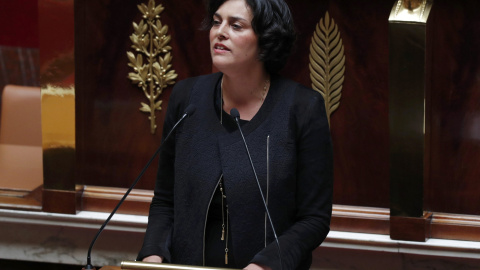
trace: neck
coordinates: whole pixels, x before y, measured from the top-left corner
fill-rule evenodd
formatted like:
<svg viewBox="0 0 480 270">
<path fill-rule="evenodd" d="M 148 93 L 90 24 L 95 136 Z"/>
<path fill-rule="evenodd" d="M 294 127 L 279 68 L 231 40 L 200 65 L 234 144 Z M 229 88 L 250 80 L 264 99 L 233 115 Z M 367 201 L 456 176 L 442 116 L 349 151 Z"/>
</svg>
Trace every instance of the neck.
<svg viewBox="0 0 480 270">
<path fill-rule="evenodd" d="M 233 108 L 237 108 L 239 111 L 242 119 L 249 120 L 255 115 L 260 108 L 268 92 L 270 86 L 269 75 L 266 71 L 250 73 L 248 75 L 240 76 L 233 76 L 230 74 L 224 74 L 222 81 L 222 88 L 223 108 L 227 113 Z"/>
<path fill-rule="evenodd" d="M 222 80 L 223 88 L 223 92 L 224 98 L 228 99 L 231 102 L 239 104 L 246 103 L 253 101 L 257 99 L 261 99 L 265 85 L 265 82 L 269 80 L 269 74 L 265 71 L 260 72 L 253 72 L 246 75 L 242 75 L 234 76 L 236 75 L 224 74 Z"/>
</svg>

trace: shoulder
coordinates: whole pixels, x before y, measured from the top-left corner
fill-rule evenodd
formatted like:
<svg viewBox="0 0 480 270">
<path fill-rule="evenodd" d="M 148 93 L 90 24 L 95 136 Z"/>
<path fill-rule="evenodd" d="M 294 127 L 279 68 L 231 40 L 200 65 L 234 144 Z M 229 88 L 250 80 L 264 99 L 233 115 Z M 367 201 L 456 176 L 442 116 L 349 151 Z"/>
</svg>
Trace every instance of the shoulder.
<svg viewBox="0 0 480 270">
<path fill-rule="evenodd" d="M 324 104 L 324 99 L 322 95 L 317 91 L 313 89 L 302 84 L 287 78 L 277 75 L 273 78 L 277 83 L 277 88 L 281 89 L 288 97 L 292 99 L 293 103 L 293 106 L 299 106 L 305 108 L 311 107 L 315 103 Z"/>
<path fill-rule="evenodd" d="M 289 111 L 295 124 L 297 132 L 297 136 L 300 137 L 308 133 L 313 130 L 312 127 L 316 130 L 321 130 L 321 132 L 328 131 L 328 122 L 326 112 L 324 99 L 321 93 L 311 88 L 294 81 L 281 77 L 276 78 L 280 91 L 284 91 L 283 100 L 289 99 L 290 109 Z"/>
<path fill-rule="evenodd" d="M 220 73 L 215 73 L 211 74 L 203 75 L 192 77 L 190 77 L 177 82 L 174 88 L 174 91 L 184 91 L 187 89 L 191 89 L 198 84 L 209 83 L 214 83 L 220 78 L 222 74 Z"/>
<path fill-rule="evenodd" d="M 210 87 L 207 85 L 212 85 L 216 83 L 221 76 L 221 73 L 215 73 L 213 74 L 203 75 L 199 76 L 191 77 L 178 81 L 175 85 L 172 91 L 169 99 L 169 103 L 171 106 L 178 107 L 179 112 L 180 111 L 184 110 L 189 103 L 192 98 L 193 93 L 203 93 L 206 91 L 195 91 L 195 89 L 205 89 L 205 87 Z"/>
</svg>

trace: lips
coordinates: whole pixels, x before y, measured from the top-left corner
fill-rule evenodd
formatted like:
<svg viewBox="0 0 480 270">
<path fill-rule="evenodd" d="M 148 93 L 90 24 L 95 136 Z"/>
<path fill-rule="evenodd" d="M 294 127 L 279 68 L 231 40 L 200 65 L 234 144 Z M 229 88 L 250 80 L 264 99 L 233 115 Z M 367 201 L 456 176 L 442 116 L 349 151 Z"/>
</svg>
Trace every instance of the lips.
<svg viewBox="0 0 480 270">
<path fill-rule="evenodd" d="M 216 43 L 213 48 L 214 48 L 215 51 L 221 51 L 219 52 L 226 51 L 230 51 L 230 49 L 226 46 L 220 43 Z"/>
</svg>

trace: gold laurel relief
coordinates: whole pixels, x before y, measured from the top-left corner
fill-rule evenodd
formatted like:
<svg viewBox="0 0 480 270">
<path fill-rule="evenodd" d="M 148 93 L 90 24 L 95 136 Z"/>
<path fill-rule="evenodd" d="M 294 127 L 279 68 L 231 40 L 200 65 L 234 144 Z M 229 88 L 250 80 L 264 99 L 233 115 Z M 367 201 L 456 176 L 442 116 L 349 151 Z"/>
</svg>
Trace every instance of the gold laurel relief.
<svg viewBox="0 0 480 270">
<path fill-rule="evenodd" d="M 172 56 L 170 52 L 172 48 L 168 45 L 171 39 L 171 35 L 167 35 L 168 29 L 168 25 L 162 25 L 160 18 L 160 14 L 165 9 L 161 4 L 156 6 L 154 0 L 149 0 L 148 5 L 142 4 L 137 6 L 139 10 L 143 15 L 142 19 L 138 24 L 133 22 L 134 33 L 130 37 L 135 53 L 128 51 L 127 56 L 129 60 L 129 66 L 135 71 L 128 74 L 128 78 L 142 90 L 149 103 L 141 102 L 140 111 L 149 114 L 148 118 L 151 124 L 151 134 L 155 134 L 156 126 L 156 121 L 155 111 L 162 109 L 162 101 L 159 97 L 167 86 L 174 84 L 178 75 L 171 68 Z"/>
<path fill-rule="evenodd" d="M 312 38 L 312 42 L 310 46 L 310 53 L 309 57 L 310 61 L 309 67 L 310 71 L 310 77 L 312 81 L 312 88 L 321 93 L 324 98 L 328 121 L 330 126 L 330 122 L 331 114 L 340 106 L 341 92 L 343 87 L 345 67 L 345 62 L 344 47 L 338 28 L 333 19 L 331 19 L 327 10 L 324 21 L 323 17 L 318 24 Z"/>
</svg>

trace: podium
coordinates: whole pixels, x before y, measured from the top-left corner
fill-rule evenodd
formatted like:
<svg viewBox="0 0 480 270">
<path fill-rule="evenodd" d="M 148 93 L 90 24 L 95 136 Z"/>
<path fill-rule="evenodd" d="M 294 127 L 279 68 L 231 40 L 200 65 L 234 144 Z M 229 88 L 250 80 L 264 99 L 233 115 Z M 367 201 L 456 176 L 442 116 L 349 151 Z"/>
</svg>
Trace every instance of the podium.
<svg viewBox="0 0 480 270">
<path fill-rule="evenodd" d="M 116 266 L 106 266 L 101 268 L 100 270 L 231 270 L 234 268 L 221 268 L 209 267 L 197 266 L 183 265 L 163 263 L 154 263 L 135 261 L 122 261 L 120 267 Z"/>
</svg>

